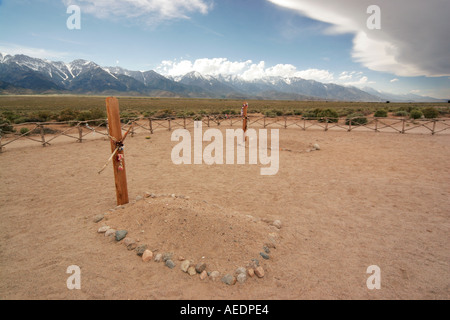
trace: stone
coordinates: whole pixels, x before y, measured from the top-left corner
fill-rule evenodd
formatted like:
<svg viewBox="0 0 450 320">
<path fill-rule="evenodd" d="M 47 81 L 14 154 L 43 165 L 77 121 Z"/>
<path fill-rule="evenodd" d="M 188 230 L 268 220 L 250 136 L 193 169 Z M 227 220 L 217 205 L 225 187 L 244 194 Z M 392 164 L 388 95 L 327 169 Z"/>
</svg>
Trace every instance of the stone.
<svg viewBox="0 0 450 320">
<path fill-rule="evenodd" d="M 187 273 L 190 266 L 190 262 L 189 260 L 185 260 L 182 262 L 181 263 L 180 267 L 183 272 Z"/>
<path fill-rule="evenodd" d="M 197 275 L 196 269 L 195 271 L 195 267 L 192 266 L 188 268 L 188 274 L 191 276 L 195 275 L 196 273 Z"/>
<path fill-rule="evenodd" d="M 103 214 L 99 214 L 99 215 L 94 216 L 93 220 L 95 224 L 96 223 L 97 223 L 104 219 L 104 215 Z"/>
<path fill-rule="evenodd" d="M 273 221 L 272 225 L 276 227 L 277 229 L 281 229 L 282 224 L 280 220 L 277 220 Z"/>
<path fill-rule="evenodd" d="M 270 251 L 269 247 L 265 246 L 263 246 L 263 249 L 265 253 L 269 254 L 270 252 Z"/>
<path fill-rule="evenodd" d="M 249 268 L 247 271 L 247 274 L 250 275 L 248 276 L 252 278 L 253 277 L 255 273 L 253 268 Z"/>
<path fill-rule="evenodd" d="M 143 245 L 139 245 L 135 250 L 137 255 L 140 256 L 142 256 L 145 251 L 146 251 L 148 246 L 144 244 Z"/>
<path fill-rule="evenodd" d="M 165 261 L 165 265 L 171 269 L 172 269 L 177 265 L 171 260 L 169 259 Z"/>
<path fill-rule="evenodd" d="M 211 272 L 209 276 L 212 281 L 217 281 L 220 275 L 221 274 L 217 271 L 212 271 L 214 272 Z"/>
<path fill-rule="evenodd" d="M 237 280 L 237 282 L 242 283 L 243 283 L 247 280 L 247 276 L 246 273 L 242 273 L 238 274 L 236 278 Z"/>
<path fill-rule="evenodd" d="M 313 149 L 316 150 L 321 150 L 320 146 L 317 144 L 317 143 L 313 145 Z"/>
<path fill-rule="evenodd" d="M 143 198 L 144 197 L 140 195 L 138 196 L 137 196 L 135 200 L 138 201 L 142 200 Z"/>
<path fill-rule="evenodd" d="M 162 261 L 165 262 L 168 260 L 171 260 L 173 256 L 173 253 L 164 253 L 162 256 Z"/>
<path fill-rule="evenodd" d="M 129 250 L 134 250 L 137 246 L 137 244 L 135 240 L 131 238 L 125 238 L 123 242 L 123 243 L 127 248 Z"/>
<path fill-rule="evenodd" d="M 260 252 L 260 256 L 264 259 L 267 260 L 269 260 L 270 256 L 269 258 L 269 255 L 264 252 Z"/>
<path fill-rule="evenodd" d="M 276 249 L 276 244 L 274 240 L 272 238 L 271 240 L 265 243 L 264 246 L 270 249 Z"/>
<path fill-rule="evenodd" d="M 244 273 L 245 275 L 246 271 L 246 268 L 242 267 L 240 267 L 236 269 L 235 274 L 236 275 L 238 275 Z"/>
<path fill-rule="evenodd" d="M 142 258 L 143 262 L 147 262 L 153 259 L 153 252 L 149 250 L 145 250 L 143 254 L 142 253 Z"/>
<path fill-rule="evenodd" d="M 115 237 L 116 241 L 120 241 L 124 239 L 128 233 L 126 230 L 120 230 L 115 232 Z"/>
<path fill-rule="evenodd" d="M 108 226 L 104 226 L 98 229 L 98 233 L 104 233 L 110 229 L 110 227 Z"/>
<path fill-rule="evenodd" d="M 229 274 L 227 274 L 222 278 L 222 282 L 228 285 L 234 285 L 236 283 L 237 279 L 233 276 Z"/>
<path fill-rule="evenodd" d="M 197 273 L 202 273 L 206 268 L 206 263 L 202 262 L 200 263 L 198 263 L 195 267 Z"/>
<path fill-rule="evenodd" d="M 252 259 L 248 266 L 251 268 L 255 269 L 255 268 L 259 266 L 259 260 L 257 259 Z"/>
<path fill-rule="evenodd" d="M 105 237 L 109 237 L 110 236 L 115 235 L 116 231 L 115 229 L 108 229 L 105 233 Z"/>
<path fill-rule="evenodd" d="M 254 272 L 255 272 L 256 276 L 259 278 L 263 278 L 265 274 L 264 271 L 264 269 L 260 266 L 256 268 Z"/>
<path fill-rule="evenodd" d="M 161 262 L 162 258 L 162 254 L 160 253 L 158 254 L 156 254 L 154 261 L 157 262 Z"/>
<path fill-rule="evenodd" d="M 207 272 L 206 271 L 205 269 L 200 275 L 200 280 L 205 280 L 208 276 Z"/>
</svg>

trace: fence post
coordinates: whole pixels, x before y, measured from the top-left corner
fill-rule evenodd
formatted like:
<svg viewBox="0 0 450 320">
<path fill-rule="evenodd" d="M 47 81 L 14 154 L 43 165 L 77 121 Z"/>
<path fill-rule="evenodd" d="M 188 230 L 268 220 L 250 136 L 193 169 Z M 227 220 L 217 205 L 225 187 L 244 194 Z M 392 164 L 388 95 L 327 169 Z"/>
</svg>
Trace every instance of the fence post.
<svg viewBox="0 0 450 320">
<path fill-rule="evenodd" d="M 108 117 L 108 121 L 109 133 L 116 141 L 111 140 L 111 149 L 113 153 L 118 147 L 118 151 L 117 151 L 113 161 L 113 165 L 115 180 L 116 191 L 117 205 L 123 205 L 129 203 L 128 194 L 124 155 L 123 144 L 121 149 L 120 147 L 123 139 L 122 134 L 121 122 L 120 120 L 119 103 L 117 99 L 112 97 L 106 98 L 106 105 Z"/>
<path fill-rule="evenodd" d="M 325 131 L 328 131 L 328 119 L 326 116 L 325 121 L 326 124 L 325 125 Z"/>
<path fill-rule="evenodd" d="M 436 134 L 435 133 L 436 124 L 437 120 L 435 119 L 434 118 L 433 123 L 432 135 Z"/>
<path fill-rule="evenodd" d="M 207 121 L 207 125 L 209 129 L 210 125 L 210 117 L 209 114 L 207 119 L 209 119 Z"/>
<path fill-rule="evenodd" d="M 171 131 L 171 119 L 170 118 L 168 119 L 169 131 Z"/>
<path fill-rule="evenodd" d="M 378 118 L 375 118 L 375 132 L 378 132 Z"/>
<path fill-rule="evenodd" d="M 150 133 L 153 134 L 152 121 L 151 117 L 150 119 L 149 117 L 149 123 Z"/>
<path fill-rule="evenodd" d="M 131 126 L 131 137 L 134 137 L 135 133 L 134 128 L 135 121 L 132 121 L 131 124 L 132 128 Z"/>
<path fill-rule="evenodd" d="M 284 121 L 285 123 L 284 128 L 287 129 L 287 118 L 288 117 L 284 116 Z"/>
<path fill-rule="evenodd" d="M 82 143 L 82 129 L 79 122 L 78 124 L 77 124 L 77 125 L 79 137 L 77 142 Z"/>
<path fill-rule="evenodd" d="M 2 139 L 3 138 L 1 132 L 0 133 L 0 153 L 2 153 L 3 152 Z"/>
<path fill-rule="evenodd" d="M 266 117 L 264 114 L 263 119 L 263 127 L 266 128 Z"/>
<path fill-rule="evenodd" d="M 43 147 L 46 147 L 47 144 L 45 140 L 45 134 L 44 127 L 43 125 L 39 125 L 41 138 L 42 143 Z"/>
<path fill-rule="evenodd" d="M 404 134 L 405 132 L 405 124 L 406 120 L 404 119 L 402 119 L 402 129 L 401 133 Z"/>
<path fill-rule="evenodd" d="M 349 121 L 349 127 L 348 131 L 349 133 L 352 129 L 352 118 L 350 118 Z"/>
<path fill-rule="evenodd" d="M 184 118 L 183 126 L 185 130 L 186 128 L 186 118 L 184 115 L 183 120 Z"/>
</svg>

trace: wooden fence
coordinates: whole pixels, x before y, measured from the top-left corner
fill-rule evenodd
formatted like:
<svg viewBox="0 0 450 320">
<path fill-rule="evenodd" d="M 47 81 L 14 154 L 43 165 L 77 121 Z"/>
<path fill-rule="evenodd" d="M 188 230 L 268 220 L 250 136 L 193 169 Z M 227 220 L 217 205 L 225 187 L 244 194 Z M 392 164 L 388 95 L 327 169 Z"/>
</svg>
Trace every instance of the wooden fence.
<svg viewBox="0 0 450 320">
<path fill-rule="evenodd" d="M 328 131 L 332 130 L 353 131 L 392 132 L 404 134 L 410 132 L 435 135 L 450 130 L 450 118 L 429 119 L 385 118 L 365 117 L 366 122 L 362 123 L 358 120 L 362 117 L 348 119 L 342 118 L 313 118 L 289 116 L 275 118 L 263 116 L 254 115 L 248 117 L 249 128 L 297 128 L 303 130 L 308 130 L 312 129 Z M 9 133 L 2 136 L 1 132 L 12 125 L 0 124 L 0 153 L 4 147 L 18 140 L 27 139 L 40 144 L 45 147 L 50 145 L 54 140 L 64 136 L 72 139 L 77 142 L 82 143 L 88 135 L 97 134 L 108 137 L 107 120 L 101 119 L 99 120 L 16 124 L 12 126 L 14 131 L 23 133 Z M 201 121 L 205 127 L 242 127 L 242 120 L 240 116 L 207 115 L 202 116 L 179 118 L 143 118 L 129 119 L 122 127 L 125 132 L 131 127 L 131 136 L 141 132 L 152 134 L 159 130 L 172 130 L 182 128 L 186 129 L 193 128 L 195 121 Z M 21 132 L 21 128 L 28 128 Z"/>
</svg>

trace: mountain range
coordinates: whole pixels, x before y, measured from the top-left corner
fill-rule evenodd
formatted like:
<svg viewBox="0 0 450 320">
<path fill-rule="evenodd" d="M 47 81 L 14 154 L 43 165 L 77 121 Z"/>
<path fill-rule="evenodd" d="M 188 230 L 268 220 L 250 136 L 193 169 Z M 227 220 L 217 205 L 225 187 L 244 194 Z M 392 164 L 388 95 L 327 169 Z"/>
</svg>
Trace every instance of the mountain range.
<svg viewBox="0 0 450 320">
<path fill-rule="evenodd" d="M 378 102 L 387 100 L 394 101 L 442 101 L 433 98 L 414 95 L 398 96 L 377 91 L 371 88 L 361 89 L 299 78 L 267 77 L 251 81 L 247 81 L 238 76 L 223 75 L 215 76 L 203 75 L 194 71 L 178 77 L 166 77 L 152 70 L 148 71 L 132 71 L 117 67 L 102 67 L 92 61 L 82 60 L 76 60 L 70 63 L 58 62 L 34 58 L 24 55 L 6 55 L 0 53 L 0 94 L 29 94 L 33 93 L 42 94 L 58 93 L 63 94 L 86 94 L 173 97 L 217 98 L 226 99 L 263 99 L 286 100 L 319 100 L 362 101 Z"/>
</svg>

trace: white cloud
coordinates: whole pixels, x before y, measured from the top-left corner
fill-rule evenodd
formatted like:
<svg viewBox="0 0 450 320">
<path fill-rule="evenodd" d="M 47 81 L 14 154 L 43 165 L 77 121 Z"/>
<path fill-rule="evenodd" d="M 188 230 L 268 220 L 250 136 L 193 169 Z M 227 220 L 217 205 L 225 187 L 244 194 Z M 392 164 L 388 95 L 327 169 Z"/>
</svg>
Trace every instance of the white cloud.
<svg viewBox="0 0 450 320">
<path fill-rule="evenodd" d="M 367 9 L 370 5 L 374 4 L 372 0 L 320 0 L 267 0 L 275 4 L 298 12 L 313 19 L 329 23 L 327 34 L 354 33 L 352 58 L 372 70 L 392 73 L 398 76 L 450 76 L 450 61 L 447 56 L 450 51 L 450 43 L 448 39 L 450 28 L 448 21 L 448 12 L 450 12 L 450 0 L 433 0 L 429 1 L 417 0 L 377 0 L 376 4 L 381 8 L 381 30 L 368 30 L 367 25 L 367 19 L 372 15 L 367 13 Z"/>
<path fill-rule="evenodd" d="M 63 52 L 50 50 L 39 48 L 21 46 L 14 44 L 4 43 L 0 43 L 0 52 L 4 54 L 4 55 L 8 54 L 13 56 L 16 55 L 26 55 L 35 58 L 43 59 L 58 60 L 63 60 L 69 56 L 69 52 Z"/>
<path fill-rule="evenodd" d="M 189 19 L 189 14 L 196 13 L 207 14 L 212 7 L 212 4 L 207 2 L 209 0 L 120 0 L 62 0 L 66 6 L 73 5 L 77 5 L 81 7 L 81 12 L 91 14 L 103 19 L 117 18 L 138 19 L 148 25 L 154 25 L 164 20 L 179 19 Z"/>
<path fill-rule="evenodd" d="M 395 78 L 389 81 L 392 83 L 397 82 L 400 80 L 397 78 Z"/>
<path fill-rule="evenodd" d="M 322 82 L 330 82 L 334 81 L 334 75 L 327 70 L 312 69 L 302 70 L 298 70 L 294 65 L 288 64 L 278 64 L 267 68 L 264 60 L 254 64 L 251 60 L 243 61 L 230 61 L 225 58 L 215 58 L 211 59 L 206 58 L 193 61 L 188 60 L 174 61 L 163 61 L 155 70 L 161 74 L 175 77 L 184 75 L 190 72 L 195 71 L 205 75 L 217 76 L 220 75 L 226 75 L 238 76 L 246 80 L 251 80 L 260 79 L 266 77 L 284 77 L 282 78 L 298 77 L 309 80 L 314 80 Z"/>
</svg>

